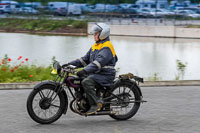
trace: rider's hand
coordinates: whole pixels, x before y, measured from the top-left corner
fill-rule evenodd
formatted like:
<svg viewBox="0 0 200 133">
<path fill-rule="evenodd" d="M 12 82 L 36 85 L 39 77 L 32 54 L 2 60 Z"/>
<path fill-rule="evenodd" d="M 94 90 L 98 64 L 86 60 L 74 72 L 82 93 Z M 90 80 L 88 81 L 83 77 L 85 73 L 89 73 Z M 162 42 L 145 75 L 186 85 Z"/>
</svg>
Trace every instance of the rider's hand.
<svg viewBox="0 0 200 133">
<path fill-rule="evenodd" d="M 68 64 L 64 64 L 63 63 L 62 68 L 64 68 L 68 66 L 70 65 Z"/>
<path fill-rule="evenodd" d="M 84 69 L 82 70 L 77 72 L 77 76 L 82 77 L 86 76 L 87 74 L 87 73 Z"/>
</svg>

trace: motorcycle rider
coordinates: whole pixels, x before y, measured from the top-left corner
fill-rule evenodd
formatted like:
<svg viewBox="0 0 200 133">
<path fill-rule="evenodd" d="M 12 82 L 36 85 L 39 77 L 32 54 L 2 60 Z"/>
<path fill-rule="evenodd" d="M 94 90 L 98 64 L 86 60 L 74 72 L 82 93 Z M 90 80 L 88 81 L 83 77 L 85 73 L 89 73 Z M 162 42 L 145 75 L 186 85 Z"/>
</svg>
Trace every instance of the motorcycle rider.
<svg viewBox="0 0 200 133">
<path fill-rule="evenodd" d="M 116 73 L 114 68 L 117 61 L 117 56 L 116 56 L 114 48 L 109 38 L 110 33 L 110 29 L 108 25 L 104 23 L 96 23 L 91 29 L 90 34 L 93 34 L 94 36 L 95 43 L 84 56 L 79 59 L 77 59 L 68 63 L 68 65 L 73 65 L 77 67 L 84 67 L 84 69 L 76 73 L 79 77 L 83 77 L 87 75 L 87 78 L 83 79 L 84 80 L 80 83 L 82 84 L 87 97 L 90 105 L 90 109 L 85 113 L 88 115 L 95 113 L 101 109 L 102 105 L 96 95 L 96 90 L 97 86 L 109 86 L 112 84 L 115 77 L 115 73 Z"/>
</svg>

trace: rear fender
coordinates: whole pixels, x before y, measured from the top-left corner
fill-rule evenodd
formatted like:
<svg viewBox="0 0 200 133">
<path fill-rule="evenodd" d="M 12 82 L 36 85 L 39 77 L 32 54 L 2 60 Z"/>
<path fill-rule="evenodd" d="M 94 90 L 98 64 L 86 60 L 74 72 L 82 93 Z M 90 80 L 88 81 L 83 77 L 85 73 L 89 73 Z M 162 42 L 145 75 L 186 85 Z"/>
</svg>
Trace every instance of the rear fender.
<svg viewBox="0 0 200 133">
<path fill-rule="evenodd" d="M 141 90 L 137 83 L 135 81 L 128 79 L 120 79 L 115 82 L 127 82 L 131 83 L 133 88 L 136 89 L 139 93 L 140 97 L 143 97 Z"/>
<path fill-rule="evenodd" d="M 34 86 L 34 90 L 39 89 L 40 89 L 41 86 L 46 85 L 50 85 L 54 86 L 58 88 L 62 85 L 61 84 L 56 82 L 50 81 L 43 81 L 39 83 Z M 66 114 L 68 106 L 68 98 L 65 90 L 63 88 L 61 92 L 62 93 L 65 99 L 65 104 L 63 110 L 63 114 Z"/>
</svg>

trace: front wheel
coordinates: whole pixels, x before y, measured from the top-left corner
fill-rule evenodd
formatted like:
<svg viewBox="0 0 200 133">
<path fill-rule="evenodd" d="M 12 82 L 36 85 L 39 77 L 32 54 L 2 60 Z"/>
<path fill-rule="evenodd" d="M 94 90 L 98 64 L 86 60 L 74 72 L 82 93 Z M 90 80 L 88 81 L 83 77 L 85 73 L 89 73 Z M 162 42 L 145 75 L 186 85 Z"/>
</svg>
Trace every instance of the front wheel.
<svg viewBox="0 0 200 133">
<path fill-rule="evenodd" d="M 120 82 L 115 83 L 111 91 L 114 94 L 119 96 L 124 101 L 117 99 L 119 98 L 115 98 L 111 100 L 112 104 L 110 104 L 110 108 L 115 112 L 119 112 L 117 114 L 113 114 L 109 116 L 117 120 L 126 120 L 134 116 L 137 112 L 140 106 L 140 102 L 134 102 L 140 100 L 140 95 L 137 89 L 136 89 L 132 87 L 133 83 L 131 82 L 124 81 L 120 81 Z"/>
<path fill-rule="evenodd" d="M 56 97 L 55 86 L 51 85 L 44 85 L 37 89 L 34 89 L 30 94 L 27 100 L 27 109 L 28 113 L 33 120 L 39 123 L 44 124 L 49 124 L 54 122 L 60 118 L 63 112 L 65 104 L 65 99 L 63 94 L 62 93 L 58 93 L 58 94 Z"/>
</svg>

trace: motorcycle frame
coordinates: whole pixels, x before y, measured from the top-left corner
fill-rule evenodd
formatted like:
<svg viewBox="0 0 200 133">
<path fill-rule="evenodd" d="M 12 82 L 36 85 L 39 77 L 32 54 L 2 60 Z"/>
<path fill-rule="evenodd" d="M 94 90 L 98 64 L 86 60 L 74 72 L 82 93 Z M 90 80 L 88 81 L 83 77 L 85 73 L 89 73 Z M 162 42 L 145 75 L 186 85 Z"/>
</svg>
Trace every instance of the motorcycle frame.
<svg viewBox="0 0 200 133">
<path fill-rule="evenodd" d="M 64 89 L 63 85 L 66 84 L 66 86 L 68 89 L 71 95 L 75 100 L 76 98 L 71 89 L 71 87 L 73 88 L 77 88 L 81 86 L 72 84 L 68 77 L 69 77 L 69 73 L 71 72 L 65 71 L 64 71 L 59 74 L 58 75 L 54 80 L 54 81 L 56 84 L 55 90 L 57 90 L 55 97 L 51 100 L 53 101 L 55 99 L 59 92 L 60 93 Z M 105 97 L 101 100 L 106 101 L 103 103 L 107 104 L 111 104 L 113 102 L 109 102 L 110 100 L 111 99 L 116 98 L 120 101 L 121 101 L 125 103 L 131 103 L 142 102 L 146 102 L 141 99 L 137 101 L 124 102 L 123 99 L 122 99 L 119 97 L 120 95 L 121 94 L 117 95 L 113 94 L 110 90 L 104 89 L 106 92 L 107 93 L 111 94 L 107 97 Z M 133 87 L 137 86 L 135 87 L 139 88 L 139 90 L 138 90 L 141 96 L 142 99 L 142 94 L 140 89 L 138 85 L 136 84 L 138 83 L 131 81 L 134 83 L 132 87 Z M 62 82 L 62 83 L 59 82 L 63 81 Z M 59 87 L 59 88 L 56 87 L 60 86 Z M 53 94 L 52 95 L 53 97 Z"/>
<path fill-rule="evenodd" d="M 58 94 L 59 93 L 63 90 L 62 87 L 63 89 L 62 85 L 66 83 L 66 87 L 67 87 L 70 93 L 74 99 L 76 98 L 73 93 L 70 87 L 75 88 L 81 87 L 79 85 L 75 85 L 71 83 L 68 77 L 69 77 L 69 73 L 67 72 L 63 72 L 57 76 L 54 81 L 54 83 L 55 81 L 57 85 L 56 86 L 55 90 L 59 89 L 58 90 L 56 93 L 56 94 L 55 98 Z M 107 90 L 105 90 L 113 96 L 117 98 L 118 98 L 118 99 L 123 101 L 123 99 L 122 99 L 118 96 Z M 105 100 L 112 98 L 110 97 L 107 97 L 105 98 L 102 99 Z M 62 79 L 63 79 L 62 83 L 60 83 Z M 59 85 L 59 88 L 56 87 Z"/>
</svg>

